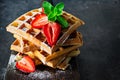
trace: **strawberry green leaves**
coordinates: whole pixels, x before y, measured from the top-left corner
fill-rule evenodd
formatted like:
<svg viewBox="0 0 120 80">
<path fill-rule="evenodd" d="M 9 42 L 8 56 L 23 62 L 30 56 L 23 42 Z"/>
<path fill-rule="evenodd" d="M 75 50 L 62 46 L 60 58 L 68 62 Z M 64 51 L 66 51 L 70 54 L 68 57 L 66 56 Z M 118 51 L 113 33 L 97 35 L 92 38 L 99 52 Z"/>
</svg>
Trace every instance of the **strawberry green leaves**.
<svg viewBox="0 0 120 80">
<path fill-rule="evenodd" d="M 51 6 L 53 5 L 49 3 L 50 2 L 44 1 L 42 6 L 44 9 L 45 14 L 49 15 L 48 16 L 48 20 L 52 21 L 54 21 L 52 22 L 57 21 L 61 24 L 62 24 L 63 29 L 64 28 L 67 28 L 68 26 L 68 22 L 61 16 L 62 14 L 62 12 L 64 8 L 64 3 L 62 2 L 58 3 L 55 7 Z"/>
</svg>

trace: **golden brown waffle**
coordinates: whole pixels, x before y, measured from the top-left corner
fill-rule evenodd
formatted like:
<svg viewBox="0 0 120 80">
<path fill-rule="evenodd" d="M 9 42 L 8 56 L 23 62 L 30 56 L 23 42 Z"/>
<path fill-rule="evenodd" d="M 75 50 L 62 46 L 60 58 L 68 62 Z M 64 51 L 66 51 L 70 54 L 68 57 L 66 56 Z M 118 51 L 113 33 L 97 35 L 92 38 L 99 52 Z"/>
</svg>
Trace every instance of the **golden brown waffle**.
<svg viewBox="0 0 120 80">
<path fill-rule="evenodd" d="M 72 34 L 71 32 L 71 34 L 68 38 L 64 43 L 63 45 L 60 46 L 64 46 L 77 45 L 81 45 L 82 46 L 83 45 L 82 34 L 79 32 L 74 31 Z"/>
<path fill-rule="evenodd" d="M 61 56 L 69 54 L 70 52 L 80 47 L 80 45 L 73 45 L 75 46 L 64 47 L 60 47 L 58 51 L 54 52 L 52 53 L 54 54 L 49 55 L 46 57 L 46 61 L 49 61 L 53 59 L 57 58 Z"/>
<path fill-rule="evenodd" d="M 57 68 L 64 70 L 69 66 L 69 62 L 71 59 L 71 57 L 69 57 L 65 58 L 65 59 L 62 63 L 57 66 Z"/>
<path fill-rule="evenodd" d="M 77 33 L 76 31 L 72 33 L 66 41 L 63 46 L 59 47 L 59 49 L 57 51 L 52 54 L 51 55 L 42 50 L 41 50 L 33 44 L 30 42 L 22 38 L 21 36 L 15 35 L 14 36 L 16 39 L 11 46 L 11 49 L 15 51 L 22 53 L 20 54 L 25 53 L 22 55 L 27 55 L 31 57 L 34 61 L 36 65 L 41 64 L 43 64 L 53 68 L 56 68 L 63 69 L 63 70 L 67 68 L 68 65 L 69 67 L 69 64 L 68 63 L 72 56 L 73 57 L 79 55 L 80 53 L 79 49 L 76 48 L 80 47 L 83 43 L 82 39 L 82 35 L 78 32 Z"/>
<path fill-rule="evenodd" d="M 14 33 L 14 37 L 17 39 L 12 43 L 11 47 L 11 51 L 12 50 L 23 53 L 28 51 L 32 51 L 40 49 L 32 43 L 22 38 L 22 37 L 15 34 Z M 73 32 L 62 46 L 67 46 L 78 45 L 82 46 L 83 44 L 82 36 L 81 33 L 74 31 L 76 32 Z"/>
<path fill-rule="evenodd" d="M 7 27 L 7 31 L 12 32 L 10 33 L 16 34 L 20 36 L 26 40 L 27 40 L 32 43 L 38 47 L 42 50 L 43 50 L 49 54 L 51 54 L 59 48 L 59 46 L 63 45 L 63 43 L 67 40 L 71 33 L 75 31 L 78 27 L 84 24 L 84 22 L 83 21 L 68 13 L 64 11 L 63 10 L 63 15 L 61 16 L 66 17 L 64 18 L 68 21 L 69 25 L 68 29 L 66 29 L 65 33 L 63 28 L 63 32 L 62 30 L 63 33 L 62 34 L 58 40 L 56 44 L 56 46 L 52 47 L 51 47 L 47 44 L 46 39 L 42 31 L 43 30 L 37 29 L 32 28 L 30 24 L 33 19 L 34 19 L 36 15 L 41 13 L 42 9 L 40 7 L 39 9 L 35 9 L 28 12 L 22 15 L 10 24 Z M 14 42 L 17 43 L 17 42 L 18 41 Z"/>
<path fill-rule="evenodd" d="M 74 57 L 80 54 L 80 53 L 79 49 L 75 49 L 77 50 L 74 49 L 73 51 L 69 52 L 67 52 L 64 54 L 58 57 L 51 59 L 53 60 L 47 61 L 46 62 L 46 57 L 49 55 L 46 55 L 47 53 L 43 51 L 38 51 L 37 49 L 34 53 L 34 54 L 43 64 L 53 68 L 58 68 L 64 70 L 68 67 L 66 66 L 69 66 L 69 64 L 68 64 L 71 59 L 71 57 Z M 58 50 L 58 52 L 59 52 L 59 51 Z"/>
<path fill-rule="evenodd" d="M 56 59 L 60 59 L 58 58 L 62 59 L 60 58 L 62 55 L 62 58 L 67 55 L 71 53 L 70 52 L 78 48 L 79 47 L 81 46 L 79 45 L 73 45 L 75 46 L 64 47 L 60 47 L 59 50 L 50 55 L 44 51 L 42 51 L 36 50 L 34 53 L 35 56 L 41 60 L 43 64 L 45 64 L 50 61 Z M 71 54 L 71 56 L 72 56 L 72 55 Z"/>
<path fill-rule="evenodd" d="M 76 17 L 71 14 L 67 13 L 68 12 L 63 11 L 62 16 L 66 19 L 69 24 L 69 26 L 67 30 L 67 32 L 66 30 L 64 34 L 63 32 L 63 34 L 57 42 L 57 45 L 63 45 L 63 43 L 67 40 L 65 39 L 69 39 L 68 38 L 72 32 L 73 32 L 79 27 L 82 25 L 84 25 L 84 22 L 78 18 Z"/>
<path fill-rule="evenodd" d="M 23 53 L 30 51 L 33 51 L 37 49 L 38 51 L 39 48 L 32 43 L 27 40 L 23 39 L 22 37 L 15 34 L 14 35 L 14 36 L 16 39 L 12 44 L 10 49 L 18 52 Z"/>
<path fill-rule="evenodd" d="M 44 60 L 45 57 L 41 57 L 41 54 L 43 56 L 44 55 L 45 56 L 47 53 L 43 51 L 37 51 L 39 50 L 34 51 L 30 51 L 23 53 L 25 54 L 21 53 L 18 53 L 16 56 L 16 60 L 19 60 L 22 56 L 27 55 L 32 58 L 35 63 L 35 65 L 40 65 L 41 64 L 46 65 L 53 68 L 58 68 L 64 70 L 68 67 L 66 66 L 69 66 L 69 64 L 68 64 L 71 59 L 71 57 L 74 57 L 80 54 L 80 53 L 79 49 L 75 49 L 77 50 L 74 50 L 66 54 L 64 54 L 61 56 L 53 59 L 49 61 L 43 62 L 45 59 Z"/>
</svg>

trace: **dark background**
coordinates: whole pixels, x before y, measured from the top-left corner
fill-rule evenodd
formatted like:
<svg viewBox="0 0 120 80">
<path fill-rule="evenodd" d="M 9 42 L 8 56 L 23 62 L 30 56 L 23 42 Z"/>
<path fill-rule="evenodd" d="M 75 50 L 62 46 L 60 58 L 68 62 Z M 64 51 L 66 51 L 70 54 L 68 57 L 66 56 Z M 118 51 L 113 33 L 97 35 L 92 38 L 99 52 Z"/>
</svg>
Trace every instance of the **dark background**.
<svg viewBox="0 0 120 80">
<path fill-rule="evenodd" d="M 120 1 L 118 0 L 53 0 L 53 4 L 55 4 L 62 1 L 63 2 L 65 3 L 65 8 L 64 10 L 71 13 L 76 16 L 85 21 L 86 24 L 78 29 L 83 35 L 84 45 L 84 46 L 80 48 L 81 52 L 81 53 L 77 58 L 77 60 L 79 68 L 80 75 L 81 80 L 120 80 Z M 0 80 L 2 80 L 5 72 L 6 70 L 7 64 L 9 60 L 10 53 L 11 53 L 10 49 L 9 49 L 11 44 L 14 39 L 10 33 L 6 32 L 6 26 L 10 23 L 15 19 L 24 13 L 32 9 L 40 7 L 41 1 L 42 0 L 0 0 Z"/>
</svg>

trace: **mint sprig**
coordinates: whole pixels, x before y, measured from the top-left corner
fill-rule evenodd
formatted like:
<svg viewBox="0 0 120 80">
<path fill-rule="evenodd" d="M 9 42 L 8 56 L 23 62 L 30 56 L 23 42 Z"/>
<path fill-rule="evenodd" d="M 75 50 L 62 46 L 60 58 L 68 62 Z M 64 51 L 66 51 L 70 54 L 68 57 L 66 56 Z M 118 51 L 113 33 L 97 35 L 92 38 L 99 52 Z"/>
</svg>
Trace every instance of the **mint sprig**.
<svg viewBox="0 0 120 80">
<path fill-rule="evenodd" d="M 64 3 L 62 2 L 58 3 L 55 7 L 50 3 L 46 1 L 44 1 L 42 6 L 44 9 L 45 14 L 47 14 L 48 18 L 48 20 L 53 21 L 58 21 L 62 26 L 62 28 L 67 28 L 68 26 L 68 22 L 65 20 L 67 19 L 65 19 L 61 16 L 62 14 L 62 12 L 64 8 Z"/>
</svg>

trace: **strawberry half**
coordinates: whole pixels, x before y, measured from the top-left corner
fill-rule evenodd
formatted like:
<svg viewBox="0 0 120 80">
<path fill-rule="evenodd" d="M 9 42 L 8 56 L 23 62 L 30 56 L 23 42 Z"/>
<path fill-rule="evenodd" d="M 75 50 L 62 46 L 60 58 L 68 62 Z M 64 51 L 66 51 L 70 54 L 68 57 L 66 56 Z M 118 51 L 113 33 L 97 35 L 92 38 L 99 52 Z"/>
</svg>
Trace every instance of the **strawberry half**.
<svg viewBox="0 0 120 80">
<path fill-rule="evenodd" d="M 48 23 L 48 18 L 46 14 L 42 13 L 40 15 L 39 13 L 31 23 L 32 27 L 35 28 L 41 28 Z"/>
<path fill-rule="evenodd" d="M 47 39 L 48 44 L 51 46 L 55 45 L 57 41 L 61 31 L 61 25 L 55 22 L 49 22 L 48 24 L 43 27 L 43 31 Z"/>
<path fill-rule="evenodd" d="M 36 71 L 35 70 L 35 65 L 32 59 L 28 56 L 24 56 L 22 59 L 17 62 L 16 63 L 16 68 L 23 72 L 28 73 Z"/>
</svg>

